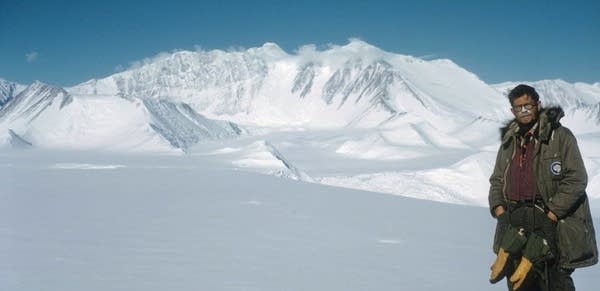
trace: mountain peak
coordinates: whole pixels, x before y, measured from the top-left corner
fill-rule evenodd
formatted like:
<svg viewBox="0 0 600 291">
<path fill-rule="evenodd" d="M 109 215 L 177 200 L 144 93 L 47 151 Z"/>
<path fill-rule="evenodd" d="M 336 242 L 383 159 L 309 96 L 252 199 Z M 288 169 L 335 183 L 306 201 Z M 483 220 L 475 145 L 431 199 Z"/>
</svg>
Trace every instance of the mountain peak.
<svg viewBox="0 0 600 291">
<path fill-rule="evenodd" d="M 247 53 L 254 54 L 258 55 L 266 59 L 278 59 L 283 58 L 289 56 L 282 48 L 275 43 L 271 42 L 265 42 L 261 47 L 251 48 L 246 51 Z"/>
<path fill-rule="evenodd" d="M 341 53 L 349 55 L 356 57 L 372 59 L 378 59 L 393 55 L 393 54 L 384 51 L 379 48 L 364 41 L 356 38 L 351 38 L 346 45 L 340 46 L 335 45 L 331 45 L 328 52 L 333 53 Z"/>
<path fill-rule="evenodd" d="M 382 51 L 382 50 L 375 46 L 368 43 L 367 42 L 357 38 L 351 38 L 348 40 L 348 44 L 341 46 L 348 49 L 359 50 L 373 50 Z"/>
<path fill-rule="evenodd" d="M 34 88 L 38 88 L 47 86 L 51 86 L 50 85 L 38 80 L 36 80 L 28 87 Z"/>
<path fill-rule="evenodd" d="M 273 42 L 265 42 L 260 48 L 265 50 L 274 51 L 285 53 L 285 52 L 280 46 Z"/>
</svg>

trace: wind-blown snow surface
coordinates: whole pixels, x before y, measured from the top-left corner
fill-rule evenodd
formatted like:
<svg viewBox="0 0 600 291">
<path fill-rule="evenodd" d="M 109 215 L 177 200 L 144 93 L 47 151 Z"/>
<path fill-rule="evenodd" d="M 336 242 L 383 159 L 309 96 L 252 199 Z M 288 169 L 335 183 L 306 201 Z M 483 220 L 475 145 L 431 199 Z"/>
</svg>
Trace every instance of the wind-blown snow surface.
<svg viewBox="0 0 600 291">
<path fill-rule="evenodd" d="M 146 290 L 479 290 L 506 290 L 504 282 L 494 285 L 488 284 L 489 266 L 494 259 L 491 250 L 494 222 L 485 208 L 448 204 L 312 184 L 230 169 L 212 156 L 175 157 L 155 156 L 107 156 L 95 153 L 75 155 L 68 153 L 13 152 L 0 154 L 0 174 L 4 181 L 0 192 L 0 290 Z M 599 284 L 598 266 L 576 270 L 574 277 L 578 290 L 595 290 Z M 231 147 L 216 154 L 231 154 L 245 149 Z"/>
</svg>

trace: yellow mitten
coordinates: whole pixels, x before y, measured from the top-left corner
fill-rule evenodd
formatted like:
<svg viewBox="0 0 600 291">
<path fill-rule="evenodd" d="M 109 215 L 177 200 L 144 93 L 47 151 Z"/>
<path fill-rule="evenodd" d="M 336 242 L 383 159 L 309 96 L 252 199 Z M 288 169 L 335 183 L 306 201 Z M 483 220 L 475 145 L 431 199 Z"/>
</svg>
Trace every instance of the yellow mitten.
<svg viewBox="0 0 600 291">
<path fill-rule="evenodd" d="M 524 256 L 523 256 L 517 268 L 513 274 L 510 278 L 510 280 L 513 284 L 513 290 L 515 290 L 519 289 L 525 280 L 527 276 L 533 265 L 533 264 L 529 259 Z"/>
<path fill-rule="evenodd" d="M 504 276 L 504 270 L 510 254 L 503 249 L 505 248 L 500 248 L 497 257 L 495 261 L 492 265 L 491 268 L 490 281 L 491 283 L 495 283 L 501 280 Z"/>
<path fill-rule="evenodd" d="M 523 228 L 518 229 L 509 225 L 508 226 L 500 244 L 500 248 L 496 259 L 494 263 L 491 267 L 490 282 L 493 284 L 498 282 L 504 278 L 505 274 L 505 267 L 509 258 L 510 254 L 518 254 L 526 243 L 527 239 L 524 233 L 525 232 Z"/>
<path fill-rule="evenodd" d="M 521 260 L 516 270 L 510 278 L 510 280 L 513 284 L 513 290 L 516 290 L 521 287 L 528 274 L 532 268 L 533 262 L 538 262 L 542 260 L 546 260 L 552 256 L 548 242 L 542 237 L 534 233 L 530 234 L 525 247 L 523 253 Z"/>
</svg>

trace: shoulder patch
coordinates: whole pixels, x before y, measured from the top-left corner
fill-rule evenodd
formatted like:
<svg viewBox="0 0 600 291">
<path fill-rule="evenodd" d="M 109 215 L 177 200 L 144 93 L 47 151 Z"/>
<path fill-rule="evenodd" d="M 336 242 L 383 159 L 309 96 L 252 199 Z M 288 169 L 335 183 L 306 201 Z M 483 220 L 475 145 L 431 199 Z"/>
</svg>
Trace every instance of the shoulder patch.
<svg viewBox="0 0 600 291">
<path fill-rule="evenodd" d="M 551 173 L 556 176 L 556 175 L 560 175 L 562 171 L 562 165 L 560 161 L 556 161 L 552 163 L 551 162 L 550 169 Z"/>
</svg>

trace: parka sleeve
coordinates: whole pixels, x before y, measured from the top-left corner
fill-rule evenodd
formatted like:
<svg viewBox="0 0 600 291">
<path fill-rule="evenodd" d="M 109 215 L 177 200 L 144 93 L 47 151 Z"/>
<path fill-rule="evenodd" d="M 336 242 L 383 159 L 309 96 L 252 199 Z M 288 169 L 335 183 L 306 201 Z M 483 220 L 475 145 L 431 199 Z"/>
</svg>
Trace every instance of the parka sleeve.
<svg viewBox="0 0 600 291">
<path fill-rule="evenodd" d="M 560 146 L 560 152 L 562 159 L 562 165 L 561 165 L 563 176 L 558 185 L 557 193 L 549 199 L 548 207 L 559 219 L 567 216 L 576 205 L 578 201 L 585 193 L 585 189 L 587 185 L 587 175 L 583 160 L 576 141 L 575 137 L 569 129 L 562 127 L 560 128 L 563 132 L 563 140 L 558 141 L 563 143 Z"/>
<path fill-rule="evenodd" d="M 506 201 L 503 194 L 504 182 L 504 172 L 506 164 L 503 160 L 503 145 L 500 145 L 497 155 L 495 164 L 493 172 L 489 180 L 490 182 L 490 186 L 488 198 L 491 215 L 495 217 L 494 209 L 498 206 L 503 205 L 506 209 Z"/>
</svg>

